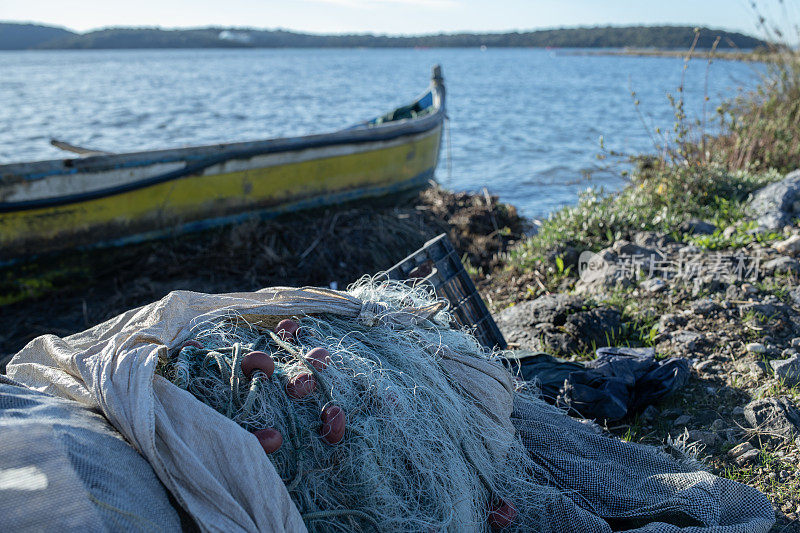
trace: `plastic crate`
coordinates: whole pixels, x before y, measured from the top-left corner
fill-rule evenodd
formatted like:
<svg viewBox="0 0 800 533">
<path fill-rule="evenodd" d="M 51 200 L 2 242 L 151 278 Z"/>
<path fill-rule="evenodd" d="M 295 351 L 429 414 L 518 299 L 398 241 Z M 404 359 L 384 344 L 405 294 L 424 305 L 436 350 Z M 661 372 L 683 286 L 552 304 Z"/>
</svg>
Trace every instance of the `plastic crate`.
<svg viewBox="0 0 800 533">
<path fill-rule="evenodd" d="M 382 274 L 389 279 L 407 281 L 416 285 L 420 283 L 428 283 L 432 285 L 437 295 L 449 301 L 451 311 L 459 325 L 469 327 L 480 343 L 488 349 L 507 349 L 507 343 L 481 298 L 474 284 L 462 265 L 461 260 L 445 233 L 427 242 L 420 250 L 413 253 Z"/>
</svg>

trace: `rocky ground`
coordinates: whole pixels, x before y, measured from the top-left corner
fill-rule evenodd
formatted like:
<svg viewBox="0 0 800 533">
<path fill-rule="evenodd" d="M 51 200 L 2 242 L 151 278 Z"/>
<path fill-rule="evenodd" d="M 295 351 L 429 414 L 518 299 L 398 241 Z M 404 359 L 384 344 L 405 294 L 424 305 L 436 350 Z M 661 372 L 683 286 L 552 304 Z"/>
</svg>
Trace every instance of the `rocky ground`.
<svg viewBox="0 0 800 533">
<path fill-rule="evenodd" d="M 736 227 L 718 229 L 705 221 L 694 220 L 669 235 L 641 231 L 600 251 L 581 255 L 577 249 L 561 246 L 537 271 L 497 270 L 481 286 L 511 347 L 541 350 L 573 360 L 591 359 L 599 346 L 652 346 L 660 357 L 682 357 L 690 360 L 692 372 L 688 385 L 665 400 L 621 421 L 606 423 L 607 430 L 627 440 L 659 445 L 682 436 L 711 472 L 760 488 L 773 501 L 778 521 L 773 532 L 800 531 L 800 261 L 800 230 L 792 203 L 776 206 L 784 212 L 754 215 L 759 225 L 745 221 Z"/>
</svg>

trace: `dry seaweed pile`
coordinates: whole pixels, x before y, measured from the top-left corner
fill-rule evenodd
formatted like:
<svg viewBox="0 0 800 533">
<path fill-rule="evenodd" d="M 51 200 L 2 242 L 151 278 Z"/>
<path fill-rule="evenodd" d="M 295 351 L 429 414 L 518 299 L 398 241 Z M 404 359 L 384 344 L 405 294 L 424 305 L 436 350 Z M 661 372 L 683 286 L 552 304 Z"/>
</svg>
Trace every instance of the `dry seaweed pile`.
<svg viewBox="0 0 800 533">
<path fill-rule="evenodd" d="M 303 316 L 281 322 L 274 332 L 233 315 L 201 323 L 193 329 L 192 340 L 160 363 L 159 373 L 257 436 L 288 489 L 310 530 L 322 531 L 480 531 L 508 526 L 521 530 L 538 530 L 542 507 L 555 491 L 534 479 L 535 466 L 520 441 L 496 429 L 468 389 L 479 384 L 458 382 L 441 362 L 447 350 L 482 361 L 490 358 L 468 333 L 449 329 L 449 313 L 442 311 L 420 325 L 403 326 L 381 321 L 371 325 L 333 315 Z M 384 314 L 434 304 L 431 294 L 396 283 L 375 284 L 366 280 L 351 290 L 355 296 L 380 306 Z"/>
<path fill-rule="evenodd" d="M 421 209 L 427 210 L 434 220 L 445 221 L 442 231 L 447 233 L 457 250 L 466 255 L 470 264 L 482 274 L 487 274 L 504 262 L 504 253 L 523 236 L 527 229 L 528 222 L 518 215 L 515 206 L 498 202 L 498 197 L 490 195 L 486 190 L 479 194 L 456 193 L 437 188 L 431 188 L 421 192 L 422 205 Z"/>
<path fill-rule="evenodd" d="M 170 291 L 181 289 L 210 293 L 256 290 L 264 286 L 287 285 L 328 286 L 332 281 L 343 287 L 365 274 L 387 269 L 441 232 L 447 232 L 460 252 L 467 253 L 471 264 L 488 272 L 496 253 L 504 250 L 509 239 L 519 238 L 523 223 L 512 208 L 498 203 L 496 198 L 479 195 L 455 194 L 434 186 L 420 193 L 357 205 L 353 204 L 291 214 L 272 220 L 255 220 L 238 225 L 136 245 L 40 258 L 35 262 L 0 269 L 0 310 L 5 328 L 0 334 L 0 371 L 5 356 L 10 356 L 34 337 L 46 333 L 69 335 L 130 309 L 161 298 Z M 495 231 L 494 220 L 501 231 Z"/>
</svg>

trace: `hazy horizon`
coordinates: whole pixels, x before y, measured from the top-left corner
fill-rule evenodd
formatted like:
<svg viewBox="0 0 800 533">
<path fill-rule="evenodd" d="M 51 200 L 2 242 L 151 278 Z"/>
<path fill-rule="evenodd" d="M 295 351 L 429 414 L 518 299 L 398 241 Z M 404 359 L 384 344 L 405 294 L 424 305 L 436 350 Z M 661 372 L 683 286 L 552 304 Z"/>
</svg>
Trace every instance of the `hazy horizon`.
<svg viewBox="0 0 800 533">
<path fill-rule="evenodd" d="M 324 36 L 331 35 L 362 35 L 404 37 L 420 37 L 434 35 L 480 34 L 490 34 L 523 33 L 569 29 L 585 29 L 605 27 L 615 27 L 619 28 L 634 27 L 660 27 L 664 26 L 685 27 L 705 27 L 712 30 L 735 32 L 756 37 L 756 32 L 725 28 L 717 26 L 685 23 L 619 24 L 587 24 L 524 28 L 511 28 L 503 30 L 461 30 L 415 33 L 391 33 L 371 31 L 350 31 L 337 32 L 311 31 L 277 26 L 273 27 L 267 27 L 252 25 L 232 25 L 210 24 L 191 26 L 137 25 L 112 25 L 84 30 L 78 30 L 64 25 L 52 24 L 34 20 L 8 20 L 0 19 L 0 23 L 27 25 L 37 25 L 58 28 L 82 34 L 112 29 L 156 29 L 165 31 L 216 28 L 221 28 L 233 30 L 274 31 L 281 31 L 304 34 Z"/>
<path fill-rule="evenodd" d="M 610 0 L 601 4 L 590 0 L 498 0 L 491 3 L 471 0 L 229 0 L 223 4 L 210 0 L 141 0 L 134 4 L 112 4 L 99 0 L 82 0 L 78 5 L 52 0 L 10 1 L 0 3 L 0 21 L 57 26 L 81 33 L 112 27 L 155 27 L 165 29 L 199 28 L 212 26 L 267 29 L 319 34 L 339 34 L 422 35 L 444 33 L 498 33 L 579 27 L 610 26 L 703 26 L 761 37 L 763 33 L 758 27 L 756 14 L 746 0 L 711 0 L 701 3 L 691 0 L 675 0 L 669 3 L 655 1 Z M 787 22 L 786 34 L 794 34 L 797 29 L 788 27 L 790 20 L 798 20 L 797 5 L 779 5 L 777 0 L 772 0 L 759 5 L 767 20 Z"/>
</svg>

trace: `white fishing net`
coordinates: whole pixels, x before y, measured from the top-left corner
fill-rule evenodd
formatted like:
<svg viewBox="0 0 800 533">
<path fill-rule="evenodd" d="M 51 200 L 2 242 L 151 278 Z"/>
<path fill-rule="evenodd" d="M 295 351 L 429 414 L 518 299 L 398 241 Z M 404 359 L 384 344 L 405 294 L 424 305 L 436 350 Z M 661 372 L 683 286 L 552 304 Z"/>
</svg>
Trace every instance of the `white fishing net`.
<svg viewBox="0 0 800 533">
<path fill-rule="evenodd" d="M 370 326 L 352 318 L 328 314 L 294 317 L 300 326 L 295 338 L 286 343 L 263 323 L 248 322 L 239 312 L 204 320 L 193 327 L 189 337 L 204 347 L 189 345 L 172 351 L 156 371 L 249 431 L 274 427 L 283 437 L 283 445 L 269 456 L 310 529 L 321 531 L 470 531 L 484 531 L 490 522 L 490 512 L 503 501 L 511 503 L 519 514 L 513 523 L 522 530 L 539 530 L 544 497 L 554 491 L 534 480 L 532 460 L 508 427 L 493 421 L 471 382 L 462 383 L 447 367 L 454 353 L 479 365 L 489 365 L 501 370 L 495 357 L 485 352 L 470 334 L 450 328 L 450 315 L 443 309 L 412 327 L 397 327 L 397 320 L 384 323 L 382 317 L 398 310 L 428 308 L 437 303 L 432 293 L 397 282 L 375 282 L 365 278 L 348 292 L 378 310 Z M 329 405 L 341 406 L 346 415 L 346 434 L 341 442 L 331 446 L 320 434 L 320 413 Z M 255 350 L 271 354 L 276 366 L 271 378 L 258 371 L 249 378 L 242 372 L 242 357 Z M 300 400 L 289 397 L 286 386 L 295 376 L 311 373 L 317 385 L 314 392 Z M 317 369 L 302 356 L 317 346 L 330 352 L 330 365 Z M 499 387 L 500 393 L 510 397 L 509 391 Z"/>
</svg>

